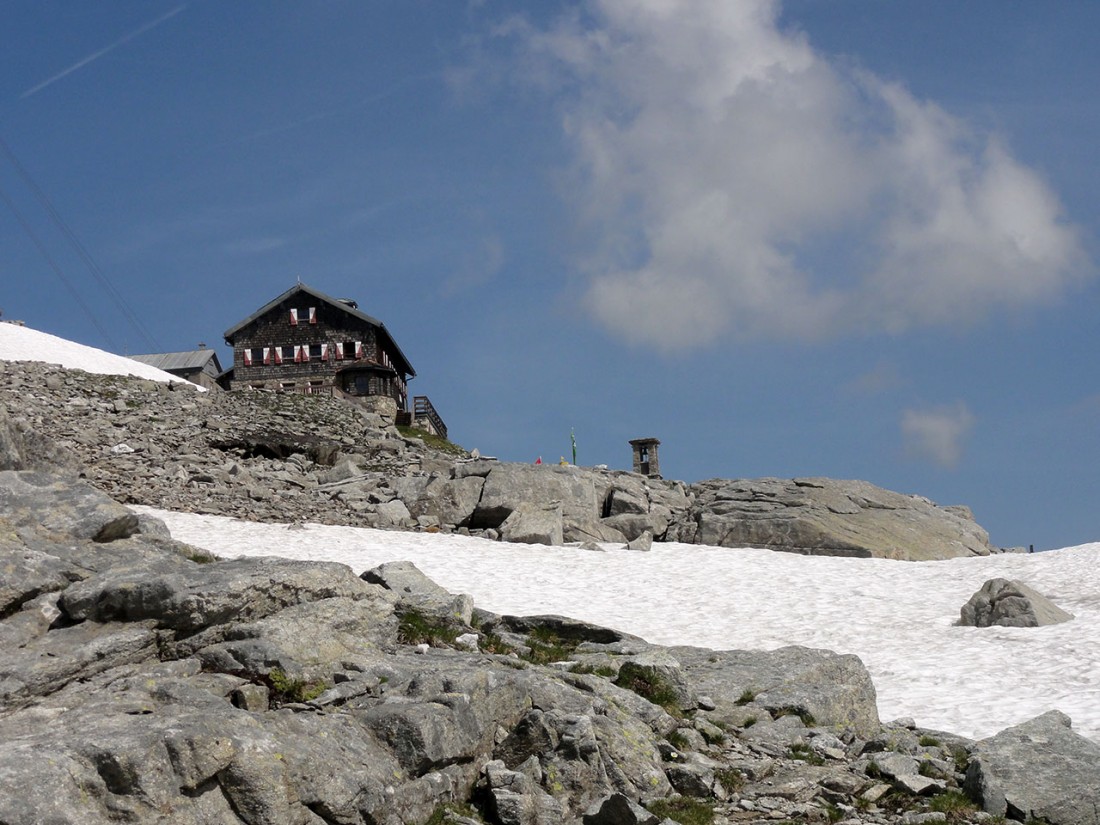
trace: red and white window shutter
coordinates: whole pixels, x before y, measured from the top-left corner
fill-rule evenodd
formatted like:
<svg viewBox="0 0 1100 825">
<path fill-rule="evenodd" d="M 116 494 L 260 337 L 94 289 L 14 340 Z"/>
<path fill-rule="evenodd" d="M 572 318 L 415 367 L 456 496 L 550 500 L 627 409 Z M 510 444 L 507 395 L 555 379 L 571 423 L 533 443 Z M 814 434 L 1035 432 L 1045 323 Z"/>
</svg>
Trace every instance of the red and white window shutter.
<svg viewBox="0 0 1100 825">
<path fill-rule="evenodd" d="M 290 326 L 298 325 L 298 311 L 295 307 L 289 310 L 290 318 Z"/>
<path fill-rule="evenodd" d="M 335 349 L 335 356 L 334 356 L 336 360 L 342 360 L 344 357 L 344 346 L 342 342 L 338 342 L 334 345 Z"/>
<path fill-rule="evenodd" d="M 308 311 L 310 324 L 317 324 L 317 311 L 316 307 L 309 307 Z"/>
<path fill-rule="evenodd" d="M 242 352 L 244 366 L 252 366 L 252 354 L 251 349 L 245 348 Z"/>
</svg>

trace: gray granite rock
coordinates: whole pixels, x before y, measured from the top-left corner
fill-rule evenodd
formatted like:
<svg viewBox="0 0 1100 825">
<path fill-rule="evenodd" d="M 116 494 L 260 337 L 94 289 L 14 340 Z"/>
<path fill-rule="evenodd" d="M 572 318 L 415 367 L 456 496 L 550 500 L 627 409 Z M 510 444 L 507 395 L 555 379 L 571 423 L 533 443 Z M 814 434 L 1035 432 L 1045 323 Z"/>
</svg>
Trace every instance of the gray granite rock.
<svg viewBox="0 0 1100 825">
<path fill-rule="evenodd" d="M 564 522 L 586 522 L 600 515 L 595 484 L 591 473 L 572 466 L 508 464 L 497 463 L 486 477 L 479 501 L 470 522 L 471 527 L 500 527 L 508 516 L 523 503 L 549 505 L 555 502 L 561 505 Z"/>
<path fill-rule="evenodd" d="M 966 788 L 987 812 L 1023 821 L 1037 820 L 1056 825 L 1100 825 L 1100 745 L 1072 732 L 1070 718 L 1057 711 L 1051 711 L 976 743 L 966 775 Z"/>
<path fill-rule="evenodd" d="M 941 508 L 923 497 L 893 493 L 865 482 L 815 478 L 811 479 L 766 479 L 712 480 L 690 486 L 696 498 L 691 514 L 698 527 L 694 540 L 704 544 L 732 547 L 761 547 L 811 554 L 923 560 L 988 554 L 991 550 L 986 532 L 957 508 Z"/>
<path fill-rule="evenodd" d="M 0 410 L 19 400 L 19 438 L 46 431 L 86 465 L 86 483 L 21 471 L 0 479 L 0 823 L 37 823 L 357 823 L 419 825 L 435 815 L 452 825 L 478 825 L 471 811 L 442 813 L 449 802 L 472 802 L 496 823 L 578 823 L 592 816 L 652 823 L 647 807 L 680 805 L 673 786 L 715 813 L 715 822 L 824 821 L 838 811 L 866 825 L 898 825 L 937 816 L 924 794 L 960 783 L 954 760 L 973 745 L 937 732 L 945 746 L 929 745 L 915 725 L 879 727 L 870 680 L 856 657 L 796 648 L 765 652 L 662 648 L 622 632 L 560 617 L 498 617 L 462 604 L 407 565 L 374 572 L 381 584 L 361 580 L 343 566 L 264 559 L 217 561 L 171 540 L 162 526 L 132 514 L 95 490 L 162 506 L 294 522 L 313 520 L 359 524 L 378 519 L 377 505 L 398 502 L 421 528 L 453 529 L 472 516 L 499 461 L 447 461 L 332 399 L 242 393 L 215 397 L 40 365 L 12 368 L 0 361 Z M 1045 726 L 1027 729 L 1007 751 L 1000 740 L 976 748 L 972 773 L 991 800 L 1002 790 L 1006 808 L 1087 823 L 1096 746 Z M 698 538 L 702 508 L 723 509 L 711 492 L 625 473 L 543 466 L 562 498 L 565 525 L 582 531 L 606 518 L 667 527 L 666 539 Z M 438 605 L 470 639 L 475 620 L 483 651 L 442 641 L 421 651 L 398 642 L 397 621 L 415 602 Z M 873 759 L 899 762 L 892 788 L 867 772 Z M 848 517 L 891 504 L 836 500 L 834 515 Z M 1069 782 L 1077 790 L 1072 799 L 1043 796 Z M 51 455 L 45 439 L 33 453 Z"/>
<path fill-rule="evenodd" d="M 224 561 L 197 565 L 166 574 L 124 571 L 103 573 L 70 586 L 62 595 L 59 607 L 74 621 L 130 621 L 155 620 L 160 627 L 191 631 L 230 621 L 253 621 L 296 604 L 327 598 L 367 599 L 373 596 L 373 586 L 359 579 L 347 566 L 337 563 L 305 562 L 271 557 Z"/>
<path fill-rule="evenodd" d="M 541 505 L 524 502 L 518 502 L 500 526 L 501 539 L 510 542 L 559 546 L 563 544 L 563 519 L 561 504 Z"/>
<path fill-rule="evenodd" d="M 463 625 L 471 625 L 474 607 L 472 598 L 464 594 L 452 594 L 426 576 L 411 561 L 386 562 L 360 575 L 365 581 L 380 585 L 395 595 L 398 611 L 416 610 Z"/>
<path fill-rule="evenodd" d="M 1037 627 L 1060 623 L 1074 619 L 1073 615 L 1061 609 L 1047 598 L 1023 582 L 1001 578 L 987 580 L 961 609 L 959 624 L 964 626 L 985 627 L 993 626 L 1020 627 Z"/>
<path fill-rule="evenodd" d="M 861 736 L 869 736 L 878 732 L 880 726 L 874 686 L 864 665 L 857 656 L 794 646 L 771 651 L 715 651 L 686 647 L 673 647 L 668 651 L 680 664 L 685 677 L 695 692 L 708 695 L 717 707 L 714 713 L 720 717 L 723 712 L 735 712 L 747 705 L 759 708 L 773 717 L 785 714 L 801 716 L 807 724 L 849 729 Z"/>
<path fill-rule="evenodd" d="M 0 383 L 0 406 L 20 410 L 18 422 L 0 427 L 1 456 L 41 455 L 48 463 L 69 455 L 93 486 L 120 500 L 168 508 L 272 521 L 334 523 L 395 529 L 499 531 L 504 520 L 521 502 L 538 506 L 561 502 L 563 541 L 626 542 L 650 532 L 655 540 L 766 547 L 809 553 L 924 559 L 987 553 L 989 543 L 965 506 L 937 507 L 926 499 L 892 493 L 862 482 L 821 479 L 708 481 L 690 485 L 597 468 L 520 465 L 439 452 L 354 405 L 333 398 L 264 392 L 218 393 L 174 392 L 138 379 L 90 375 L 47 365 L 19 364 L 8 367 L 9 384 Z"/>
</svg>

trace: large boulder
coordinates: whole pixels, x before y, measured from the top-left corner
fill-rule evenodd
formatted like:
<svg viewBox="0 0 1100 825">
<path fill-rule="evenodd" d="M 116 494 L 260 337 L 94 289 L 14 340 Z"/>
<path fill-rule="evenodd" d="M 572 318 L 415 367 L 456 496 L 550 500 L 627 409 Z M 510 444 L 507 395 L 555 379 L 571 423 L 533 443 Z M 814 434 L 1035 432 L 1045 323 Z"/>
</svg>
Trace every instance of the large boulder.
<svg viewBox="0 0 1100 825">
<path fill-rule="evenodd" d="M 427 479 L 413 478 L 392 480 L 391 485 L 398 496 L 406 504 L 413 518 L 428 516 L 437 518 L 441 525 L 465 526 L 469 524 L 480 499 L 485 478 L 474 475 L 451 478 L 436 475 Z"/>
<path fill-rule="evenodd" d="M 599 521 L 594 519 L 586 522 L 573 522 L 563 525 L 563 535 L 564 541 L 582 543 L 588 542 L 605 543 L 625 543 L 627 539 L 623 532 Z"/>
<path fill-rule="evenodd" d="M 106 542 L 128 537 L 138 532 L 139 522 L 137 516 L 88 484 L 41 472 L 0 471 L 0 510 L 5 521 L 15 528 L 41 529 L 52 534 Z"/>
<path fill-rule="evenodd" d="M 1073 615 L 1061 609 L 1047 598 L 1024 583 L 1016 580 L 995 578 L 986 581 L 961 609 L 959 624 L 964 626 L 987 627 L 994 625 L 1012 627 L 1036 627 L 1059 623 L 1074 619 Z"/>
<path fill-rule="evenodd" d="M 27 425 L 25 421 L 12 419 L 5 408 L 0 405 L 0 471 L 9 470 L 23 471 L 32 470 L 47 470 L 55 472 L 65 469 L 75 471 L 79 466 L 79 460 L 71 453 L 59 447 L 53 439 L 43 435 Z"/>
<path fill-rule="evenodd" d="M 156 655 L 158 639 L 151 622 L 105 623 L 84 623 L 69 627 L 53 627 L 49 618 L 52 612 L 41 615 L 41 605 L 36 605 L 37 609 L 25 611 L 28 616 L 40 615 L 45 621 L 39 623 L 38 633 L 30 633 L 26 642 L 20 646 L 0 652 L 0 709 L 8 703 L 53 693 L 75 680 L 87 680 L 96 675 L 117 668 L 148 660 Z"/>
<path fill-rule="evenodd" d="M 715 704 L 715 713 L 737 719 L 744 717 L 744 706 L 750 704 L 766 711 L 773 717 L 789 714 L 801 717 L 806 724 L 850 729 L 862 738 L 874 735 L 880 728 L 875 687 L 866 668 L 857 656 L 796 646 L 770 651 L 713 651 L 689 647 L 671 647 L 668 652 L 680 662 L 684 678 L 696 695 L 705 695 Z"/>
<path fill-rule="evenodd" d="M 520 501 L 500 526 L 500 535 L 504 541 L 555 546 L 563 545 L 563 518 L 561 505 L 541 506 Z"/>
<path fill-rule="evenodd" d="M 594 473 L 569 465 L 531 465 L 501 463 L 494 464 L 486 477 L 479 501 L 470 520 L 470 526 L 474 528 L 498 528 L 513 511 L 523 503 L 531 503 L 548 505 L 557 501 L 561 506 L 563 519 L 567 523 L 587 523 L 601 515 L 601 503 L 597 496 Z"/>
<path fill-rule="evenodd" d="M 21 543 L 0 536 L 0 616 L 7 616 L 20 609 L 23 605 L 44 593 L 58 591 L 82 577 L 80 571 L 74 566 L 53 555 L 28 548 Z"/>
<path fill-rule="evenodd" d="M 730 547 L 760 547 L 808 554 L 922 560 L 989 554 L 990 548 L 987 533 L 969 517 L 966 508 L 939 507 L 924 497 L 894 493 L 865 482 L 818 478 L 713 480 L 691 486 L 696 499 L 691 511 L 694 530 L 679 525 L 669 533 L 703 544 Z"/>
<path fill-rule="evenodd" d="M 130 621 L 155 620 L 159 627 L 187 631 L 194 631 L 216 624 L 257 620 L 296 604 L 328 598 L 364 599 L 373 597 L 376 587 L 361 580 L 345 564 L 299 561 L 272 557 L 213 562 L 165 574 L 123 571 L 100 574 L 68 587 L 61 596 L 60 607 L 72 621 Z"/>
<path fill-rule="evenodd" d="M 376 659 L 379 650 L 392 648 L 398 639 L 393 595 L 376 590 L 369 599 L 325 598 L 294 605 L 257 621 L 217 626 L 173 644 L 164 644 L 165 650 L 177 656 L 193 655 L 209 670 L 245 676 L 254 679 L 268 675 L 275 669 L 294 678 L 312 682 L 333 680 L 334 673 L 356 665 L 360 667 Z"/>
<path fill-rule="evenodd" d="M 1039 821 L 1057 825 L 1100 825 L 1100 745 L 1072 732 L 1070 718 L 1058 711 L 1051 711 L 978 742 L 973 750 L 966 777 L 966 789 L 989 813 L 1022 821 Z"/>
<path fill-rule="evenodd" d="M 602 519 L 601 523 L 605 526 L 622 533 L 627 541 L 633 541 L 647 533 L 653 536 L 664 536 L 668 527 L 668 519 L 659 513 L 620 513 L 620 514 Z"/>
<path fill-rule="evenodd" d="M 467 594 L 454 595 L 422 573 L 411 561 L 396 561 L 384 563 L 361 574 L 361 578 L 368 582 L 380 585 L 395 595 L 398 612 L 416 611 L 428 614 L 444 620 L 457 622 L 463 625 L 470 625 L 473 613 L 473 599 Z"/>
</svg>

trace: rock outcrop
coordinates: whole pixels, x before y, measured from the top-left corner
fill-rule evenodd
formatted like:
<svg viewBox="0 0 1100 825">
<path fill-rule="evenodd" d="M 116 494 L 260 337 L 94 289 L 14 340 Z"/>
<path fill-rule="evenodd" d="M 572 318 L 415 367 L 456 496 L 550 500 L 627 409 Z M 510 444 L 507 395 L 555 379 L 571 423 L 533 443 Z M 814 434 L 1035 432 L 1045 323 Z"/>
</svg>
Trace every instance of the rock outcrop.
<svg viewBox="0 0 1100 825">
<path fill-rule="evenodd" d="M 1058 711 L 1052 711 L 977 742 L 966 775 L 966 787 L 987 813 L 1025 822 L 1075 823 L 1079 825 L 1100 825 L 1100 745 L 1072 732 L 1070 719 Z"/>
<path fill-rule="evenodd" d="M 939 507 L 926 498 L 891 492 L 865 482 L 817 478 L 792 479 L 714 480 L 693 485 L 695 533 L 680 538 L 710 545 L 734 547 L 753 546 L 813 554 L 922 560 L 989 554 L 988 534 L 975 522 L 965 507 Z"/>
<path fill-rule="evenodd" d="M 48 473 L 23 455 L 0 478 L 0 818 L 4 825 L 154 823 L 421 825 L 424 821 L 501 825 L 662 822 L 692 811 L 721 824 L 776 821 L 825 822 L 843 816 L 853 825 L 897 825 L 936 820 L 936 800 L 968 780 L 991 810 L 1040 815 L 1055 825 L 1095 822 L 1097 747 L 1045 718 L 985 740 L 963 776 L 973 742 L 915 729 L 910 723 L 879 724 L 871 682 L 859 659 L 818 650 L 728 651 L 660 647 L 612 629 L 554 616 L 495 616 L 436 586 L 409 564 L 390 563 L 357 578 L 345 565 L 266 558 L 224 561 L 172 540 L 161 523 L 136 517 L 85 482 Z M 955 808 L 955 822 L 978 822 L 987 815 Z M 0 420 L 0 443 L 10 436 L 11 422 Z"/>
<path fill-rule="evenodd" d="M 1001 578 L 987 580 L 961 609 L 959 624 L 964 626 L 987 627 L 996 625 L 1010 627 L 1036 627 L 1059 623 L 1073 619 L 1073 615 L 1061 609 L 1047 598 L 1023 582 Z"/>
<path fill-rule="evenodd" d="M 41 364 L 0 362 L 0 406 L 12 411 L 11 434 L 0 446 L 0 469 L 21 461 L 27 468 L 63 464 L 121 502 L 265 521 L 312 522 L 398 529 L 470 532 L 508 540 L 547 543 L 615 542 L 644 549 L 650 540 L 760 547 L 804 553 L 919 559 L 988 554 L 988 537 L 964 507 L 939 507 L 923 497 L 894 493 L 863 482 L 826 479 L 761 479 L 713 480 L 690 485 L 623 472 L 570 466 L 510 464 L 476 457 L 457 448 L 442 452 L 410 434 L 403 435 L 379 415 L 335 398 L 270 392 L 198 393 L 182 385 L 166 385 L 128 377 L 93 375 Z M 55 443 L 34 434 L 53 433 Z"/>
</svg>

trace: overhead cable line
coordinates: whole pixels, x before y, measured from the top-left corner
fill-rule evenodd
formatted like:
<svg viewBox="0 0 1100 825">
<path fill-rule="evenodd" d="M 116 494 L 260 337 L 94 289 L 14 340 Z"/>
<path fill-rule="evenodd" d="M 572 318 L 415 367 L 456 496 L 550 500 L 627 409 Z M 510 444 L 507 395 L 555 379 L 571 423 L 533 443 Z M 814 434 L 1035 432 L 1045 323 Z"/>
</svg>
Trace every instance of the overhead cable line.
<svg viewBox="0 0 1100 825">
<path fill-rule="evenodd" d="M 118 350 L 117 345 L 99 322 L 90 308 L 84 301 L 55 259 L 50 255 L 48 250 L 36 234 L 28 221 L 4 189 L 0 186 L 0 197 L 7 205 L 21 225 L 26 233 L 62 283 L 67 289 L 103 338 L 114 350 Z"/>
<path fill-rule="evenodd" d="M 71 245 L 101 287 L 114 302 L 131 326 L 144 341 L 150 351 L 160 351 L 161 348 L 153 336 L 133 311 L 129 305 L 58 212 L 49 198 L 18 159 L 6 141 L 0 135 L 0 150 L 12 165 L 24 182 L 32 191 L 51 219 Z"/>
</svg>

